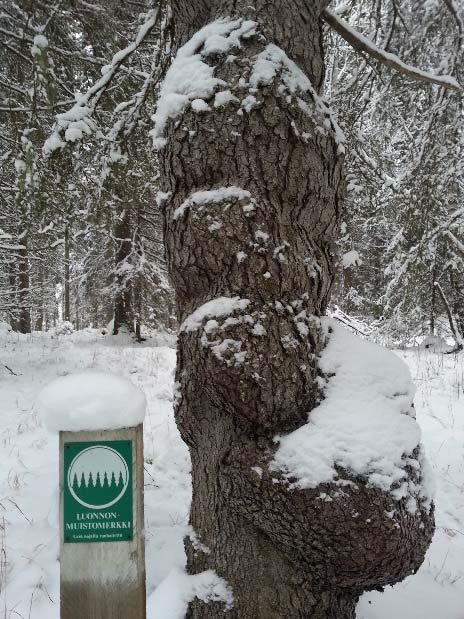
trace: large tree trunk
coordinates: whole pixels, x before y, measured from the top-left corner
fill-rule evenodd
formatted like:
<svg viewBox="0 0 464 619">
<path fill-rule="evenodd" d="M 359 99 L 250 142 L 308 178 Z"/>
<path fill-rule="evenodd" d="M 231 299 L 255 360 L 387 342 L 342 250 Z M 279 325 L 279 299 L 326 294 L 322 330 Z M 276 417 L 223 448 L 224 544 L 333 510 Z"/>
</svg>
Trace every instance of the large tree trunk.
<svg viewBox="0 0 464 619">
<path fill-rule="evenodd" d="M 369 488 L 359 479 L 332 502 L 318 501 L 320 493 L 335 490 L 330 484 L 311 490 L 288 490 L 267 467 L 275 451 L 274 437 L 300 427 L 320 399 L 317 358 L 325 343 L 317 319 L 326 309 L 335 272 L 334 242 L 337 234 L 343 188 L 341 155 L 333 135 L 333 128 L 314 91 L 292 93 L 282 86 L 286 69 L 282 64 L 267 84 L 250 91 L 250 75 L 256 58 L 270 42 L 280 47 L 306 74 L 317 92 L 324 76 L 319 14 L 326 3 L 321 0 L 307 3 L 291 0 L 269 2 L 242 0 L 177 0 L 172 3 L 180 46 L 200 28 L 219 17 L 229 16 L 257 21 L 257 34 L 241 39 L 241 46 L 204 57 L 236 99 L 215 107 L 211 96 L 206 114 L 185 109 L 180 122 L 168 122 L 168 142 L 163 155 L 163 190 L 172 192 L 165 203 L 165 235 L 169 270 L 176 290 L 180 324 L 205 302 L 221 297 L 238 298 L 235 313 L 222 319 L 187 323 L 179 335 L 177 377 L 181 390 L 176 406 L 176 421 L 192 457 L 193 497 L 190 522 L 202 545 L 186 540 L 189 573 L 213 569 L 231 585 L 235 605 L 225 615 L 242 619 L 325 618 L 352 618 L 361 591 L 398 581 L 420 565 L 432 531 L 432 520 L 409 517 L 403 503 L 398 505 L 401 527 L 385 516 L 392 503 L 379 489 Z M 190 604 L 188 616 L 197 619 L 224 617 L 223 604 L 196 600 Z M 225 192 L 192 196 L 196 192 L 227 188 Z"/>
</svg>

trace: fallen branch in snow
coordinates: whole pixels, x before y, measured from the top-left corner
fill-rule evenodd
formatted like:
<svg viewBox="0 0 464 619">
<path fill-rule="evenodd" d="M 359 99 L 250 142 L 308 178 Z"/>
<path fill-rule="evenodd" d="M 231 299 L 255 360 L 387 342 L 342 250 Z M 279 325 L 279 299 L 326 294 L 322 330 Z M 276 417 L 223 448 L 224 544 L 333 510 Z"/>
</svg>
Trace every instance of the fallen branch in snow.
<svg viewBox="0 0 464 619">
<path fill-rule="evenodd" d="M 16 507 L 19 512 L 20 512 L 30 525 L 34 524 L 33 523 L 31 520 L 24 512 L 14 500 L 10 498 L 6 499 L 13 505 Z"/>
<path fill-rule="evenodd" d="M 3 365 L 11 374 L 15 376 L 18 376 L 21 375 L 17 373 L 12 370 L 8 365 L 4 364 Z"/>
<path fill-rule="evenodd" d="M 444 354 L 450 354 L 458 352 L 464 349 L 464 339 L 462 335 L 454 317 L 450 306 L 442 288 L 438 282 L 434 282 L 435 287 L 439 293 L 447 314 L 449 322 L 450 328 L 452 332 L 455 342 L 455 347 L 451 350 Z"/>
<path fill-rule="evenodd" d="M 445 88 L 461 91 L 464 89 L 455 78 L 449 75 L 437 75 L 427 72 L 405 63 L 394 54 L 388 52 L 378 47 L 370 40 L 360 33 L 352 29 L 346 21 L 341 18 L 329 9 L 324 9 L 322 15 L 327 24 L 332 28 L 357 52 L 362 54 L 365 53 L 374 58 L 384 65 L 389 67 L 414 80 L 432 83 L 439 85 Z"/>
<path fill-rule="evenodd" d="M 333 319 L 337 320 L 342 323 L 346 327 L 367 338 L 368 338 L 370 334 L 364 331 L 355 325 L 355 320 L 344 312 L 335 304 L 334 311 L 329 312 L 329 316 Z"/>
<path fill-rule="evenodd" d="M 362 331 L 349 322 L 345 321 L 340 315 L 334 315 L 333 318 L 341 323 L 348 328 L 365 337 L 368 337 L 368 334 Z"/>
</svg>

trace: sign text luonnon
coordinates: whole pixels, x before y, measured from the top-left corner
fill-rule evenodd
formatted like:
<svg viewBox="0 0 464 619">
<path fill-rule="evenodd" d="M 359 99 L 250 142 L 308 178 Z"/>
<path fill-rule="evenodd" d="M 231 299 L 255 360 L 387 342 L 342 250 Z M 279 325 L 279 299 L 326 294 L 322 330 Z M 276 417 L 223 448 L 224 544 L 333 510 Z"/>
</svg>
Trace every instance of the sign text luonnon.
<svg viewBox="0 0 464 619">
<path fill-rule="evenodd" d="M 114 440 L 93 442 L 64 442 L 63 465 L 63 531 L 65 543 L 130 541 L 133 537 L 133 495 L 132 440 Z"/>
</svg>

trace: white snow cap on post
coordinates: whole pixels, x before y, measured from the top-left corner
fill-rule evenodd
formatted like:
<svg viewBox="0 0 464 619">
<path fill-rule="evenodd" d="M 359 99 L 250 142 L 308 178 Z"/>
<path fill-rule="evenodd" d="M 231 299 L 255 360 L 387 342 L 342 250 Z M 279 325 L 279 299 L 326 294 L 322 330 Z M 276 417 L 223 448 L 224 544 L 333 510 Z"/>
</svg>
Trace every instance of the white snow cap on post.
<svg viewBox="0 0 464 619">
<path fill-rule="evenodd" d="M 145 415 L 146 401 L 144 393 L 130 381 L 120 376 L 106 373 L 89 371 L 57 378 L 49 384 L 40 392 L 36 403 L 40 414 L 48 430 L 52 432 L 117 429 L 127 427 L 132 427 L 142 423 Z"/>
</svg>

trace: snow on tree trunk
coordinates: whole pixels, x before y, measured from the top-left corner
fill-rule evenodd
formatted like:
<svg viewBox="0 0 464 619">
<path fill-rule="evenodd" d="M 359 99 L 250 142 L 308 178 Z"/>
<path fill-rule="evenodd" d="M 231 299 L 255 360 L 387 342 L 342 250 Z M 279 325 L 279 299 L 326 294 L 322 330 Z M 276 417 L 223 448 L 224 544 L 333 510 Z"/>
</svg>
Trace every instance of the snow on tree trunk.
<svg viewBox="0 0 464 619">
<path fill-rule="evenodd" d="M 344 485 L 331 481 L 302 489 L 272 464 L 277 448 L 275 438 L 300 428 L 321 399 L 322 372 L 317 361 L 328 339 L 318 318 L 325 313 L 335 273 L 334 245 L 338 230 L 343 189 L 343 147 L 341 134 L 329 109 L 318 94 L 324 72 L 319 14 L 326 3 L 272 2 L 187 2 L 173 1 L 174 18 L 179 38 L 177 55 L 163 83 L 152 136 L 162 154 L 166 250 L 169 269 L 176 290 L 178 316 L 181 326 L 178 347 L 176 421 L 192 457 L 193 496 L 190 520 L 194 534 L 186 543 L 189 574 L 214 570 L 233 590 L 234 604 L 225 615 L 242 619 L 275 619 L 284 617 L 353 618 L 360 592 L 400 580 L 420 566 L 433 531 L 433 517 L 426 507 L 408 511 L 406 498 L 396 500 L 383 489 L 367 482 L 367 476 L 337 468 Z M 188 617 L 202 619 L 223 617 L 224 604 L 196 599 L 189 606 Z M 420 477 L 417 448 L 408 459 L 411 477 Z"/>
</svg>

